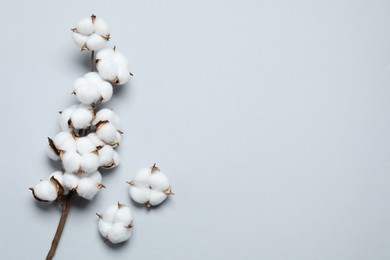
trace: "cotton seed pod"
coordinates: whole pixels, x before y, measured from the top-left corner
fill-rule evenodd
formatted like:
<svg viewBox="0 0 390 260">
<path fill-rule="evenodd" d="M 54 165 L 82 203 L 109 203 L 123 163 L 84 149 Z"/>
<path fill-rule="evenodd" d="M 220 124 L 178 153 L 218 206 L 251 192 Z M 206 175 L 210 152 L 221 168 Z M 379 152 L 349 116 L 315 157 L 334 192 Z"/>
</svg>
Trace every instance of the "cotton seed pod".
<svg viewBox="0 0 390 260">
<path fill-rule="evenodd" d="M 146 204 L 147 208 L 161 204 L 168 196 L 173 194 L 172 190 L 170 186 L 169 181 L 166 175 L 160 171 L 154 164 L 151 168 L 144 168 L 139 170 L 134 179 L 129 182 L 130 186 L 129 193 L 131 198 L 136 202 L 140 204 Z"/>
<path fill-rule="evenodd" d="M 122 53 L 118 52 L 115 47 L 113 49 L 109 48 L 103 49 L 98 52 L 96 56 L 96 67 L 100 76 L 105 80 L 115 84 L 121 85 L 126 83 L 129 79 L 132 74 L 129 72 L 127 60 Z"/>
<path fill-rule="evenodd" d="M 69 152 L 65 152 L 62 158 L 63 168 L 64 166 L 65 171 L 70 172 L 76 173 L 81 171 L 81 158 L 80 154 L 74 151 L 67 151 Z"/>
<path fill-rule="evenodd" d="M 43 180 L 38 183 L 35 187 L 29 189 L 32 191 L 34 197 L 38 200 L 44 202 L 49 202 L 54 201 L 65 192 L 61 184 L 56 180 L 54 176 L 53 176 L 48 180 Z"/>
<path fill-rule="evenodd" d="M 88 154 L 84 154 L 81 156 L 80 167 L 80 171 L 87 173 L 92 173 L 96 171 L 100 165 L 100 163 L 99 156 L 95 153 L 86 153 Z"/>
<path fill-rule="evenodd" d="M 119 117 L 114 111 L 110 109 L 105 108 L 100 110 L 96 113 L 96 116 L 93 122 L 94 125 L 96 125 L 100 122 L 107 121 L 111 123 L 119 130 L 121 129 L 121 121 Z"/>
<path fill-rule="evenodd" d="M 99 18 L 94 15 L 90 17 L 85 18 L 78 22 L 75 28 L 71 29 L 74 42 L 80 47 L 81 51 L 86 50 L 98 50 L 104 47 L 106 43 L 110 38 L 108 27 L 106 23 L 103 19 Z"/>
<path fill-rule="evenodd" d="M 72 113 L 75 111 L 78 106 L 79 105 L 73 105 L 69 107 L 62 111 L 60 111 L 60 125 L 62 130 L 65 131 L 69 131 L 71 128 L 70 121 Z"/>
<path fill-rule="evenodd" d="M 107 121 L 100 121 L 96 126 L 96 133 L 99 138 L 104 142 L 107 144 L 114 146 L 118 145 L 120 140 L 118 140 L 117 135 L 118 131 L 116 127 L 111 123 Z"/>
<path fill-rule="evenodd" d="M 95 146 L 97 150 L 101 149 L 105 144 L 97 135 L 96 133 L 91 133 L 86 136 L 92 141 Z"/>
<path fill-rule="evenodd" d="M 97 150 L 96 146 L 93 142 L 89 137 L 80 137 L 76 139 L 76 142 L 77 152 L 81 155 L 92 153 L 96 151 Z"/>
<path fill-rule="evenodd" d="M 128 240 L 131 236 L 131 229 L 133 225 L 132 215 L 130 209 L 126 205 L 118 203 L 118 204 L 113 205 L 107 209 L 104 213 L 96 215 L 99 217 L 98 226 L 100 234 L 103 236 L 105 241 L 109 241 L 114 244 L 123 242 Z"/>
<path fill-rule="evenodd" d="M 109 100 L 112 96 L 113 92 L 112 86 L 109 82 L 105 81 L 100 77 L 98 73 L 94 72 L 89 72 L 82 77 L 77 79 L 74 84 L 73 93 L 80 102 L 87 105 L 91 105 L 95 104 L 99 102 L 105 102 Z"/>
<path fill-rule="evenodd" d="M 64 172 L 60 171 L 56 171 L 52 173 L 49 177 L 50 180 L 52 177 L 62 186 L 63 190 L 63 195 L 64 195 L 68 194 L 69 190 L 64 186 L 63 182 L 63 178 Z"/>
<path fill-rule="evenodd" d="M 101 184 L 102 178 L 100 172 L 96 171 L 92 173 L 83 173 L 79 174 L 70 172 L 65 172 L 63 176 L 63 184 L 67 189 L 76 191 L 79 196 L 86 199 L 91 200 L 97 193 L 101 189 L 105 186 Z"/>
<path fill-rule="evenodd" d="M 111 165 L 113 163 L 114 153 L 115 152 L 111 145 L 105 145 L 100 149 L 99 148 L 98 153 L 100 162 L 100 166 L 107 167 Z"/>
<path fill-rule="evenodd" d="M 92 121 L 94 118 L 95 114 L 94 109 L 90 106 L 84 104 L 80 104 L 73 112 L 70 119 L 70 124 L 76 129 L 82 129 L 86 128 L 90 126 Z"/>
</svg>

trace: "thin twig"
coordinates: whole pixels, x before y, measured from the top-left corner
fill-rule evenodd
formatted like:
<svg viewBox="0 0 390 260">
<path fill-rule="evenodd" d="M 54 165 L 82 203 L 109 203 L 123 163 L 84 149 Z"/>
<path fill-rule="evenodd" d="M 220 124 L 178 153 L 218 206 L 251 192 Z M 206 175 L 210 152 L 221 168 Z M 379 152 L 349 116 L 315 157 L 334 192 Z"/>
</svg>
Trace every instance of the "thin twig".
<svg viewBox="0 0 390 260">
<path fill-rule="evenodd" d="M 92 73 L 94 70 L 94 54 L 95 54 L 94 50 L 92 50 L 91 55 L 91 69 Z"/>
<path fill-rule="evenodd" d="M 61 217 L 54 237 L 52 242 L 51 247 L 47 255 L 46 260 L 51 260 L 54 256 L 60 239 L 66 222 L 70 206 L 70 203 L 74 192 L 70 191 L 68 195 L 65 196 L 62 202 L 60 202 L 61 208 Z"/>
</svg>

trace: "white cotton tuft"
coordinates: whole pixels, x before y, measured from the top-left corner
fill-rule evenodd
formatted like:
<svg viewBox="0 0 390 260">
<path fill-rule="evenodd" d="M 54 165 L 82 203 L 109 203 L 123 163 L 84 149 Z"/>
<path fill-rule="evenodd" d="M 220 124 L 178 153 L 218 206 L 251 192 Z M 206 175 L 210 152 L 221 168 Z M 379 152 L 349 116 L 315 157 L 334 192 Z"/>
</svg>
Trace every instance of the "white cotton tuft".
<svg viewBox="0 0 390 260">
<path fill-rule="evenodd" d="M 163 191 L 169 188 L 170 185 L 167 177 L 164 173 L 160 172 L 153 174 L 151 174 L 149 181 L 149 183 L 152 189 L 156 190 Z"/>
<path fill-rule="evenodd" d="M 62 193 L 66 195 L 68 192 L 69 191 L 64 184 L 63 177 L 64 173 L 61 171 L 56 171 L 52 173 L 49 177 L 50 180 L 53 177 L 62 187 L 64 191 L 64 193 Z"/>
<path fill-rule="evenodd" d="M 110 166 L 113 162 L 114 156 L 114 152 L 115 152 L 113 148 L 109 145 L 104 145 L 98 152 L 99 157 L 100 161 L 100 165 L 103 166 Z"/>
<path fill-rule="evenodd" d="M 105 144 L 97 135 L 96 133 L 91 133 L 86 136 L 94 143 L 94 144 L 96 148 L 100 148 L 104 146 Z"/>
<path fill-rule="evenodd" d="M 76 139 L 77 148 L 77 152 L 82 155 L 94 152 L 95 150 L 96 152 L 96 147 L 92 140 L 90 138 L 86 137 L 80 137 Z"/>
<path fill-rule="evenodd" d="M 81 156 L 80 166 L 82 171 L 87 173 L 91 173 L 97 171 L 98 167 L 100 166 L 100 162 L 99 157 L 96 153 L 88 153 Z"/>
<path fill-rule="evenodd" d="M 33 188 L 32 189 L 33 194 L 36 199 L 42 201 L 48 202 L 56 200 L 58 196 L 58 193 L 56 185 L 51 181 L 49 180 L 42 180 Z"/>
<path fill-rule="evenodd" d="M 103 123 L 97 127 L 96 133 L 99 138 L 104 142 L 108 144 L 113 145 L 117 144 L 117 135 L 116 137 L 117 130 L 115 126 L 113 124 L 109 123 Z"/>
<path fill-rule="evenodd" d="M 106 43 L 110 37 L 108 27 L 106 23 L 103 19 L 99 18 L 94 15 L 83 19 L 77 23 L 75 28 L 72 31 L 72 35 L 75 42 L 82 50 L 98 50 L 104 47 Z"/>
<path fill-rule="evenodd" d="M 94 72 L 89 72 L 82 77 L 77 79 L 74 84 L 73 91 L 75 93 L 76 97 L 80 102 L 84 104 L 89 105 L 95 104 L 99 102 L 105 102 L 109 100 L 112 96 L 113 91 L 112 86 L 109 82 L 105 81 L 100 77 L 98 73 Z"/>
<path fill-rule="evenodd" d="M 98 214 L 99 218 L 98 228 L 100 233 L 104 238 L 112 243 L 119 243 L 123 242 L 127 240 L 131 237 L 132 219 L 132 215 L 130 210 L 127 206 L 118 203 L 118 204 L 110 206 L 103 214 Z"/>
<path fill-rule="evenodd" d="M 167 196 L 164 192 L 156 190 L 151 190 L 151 192 L 149 202 L 152 206 L 155 206 L 161 204 L 167 197 Z"/>
<path fill-rule="evenodd" d="M 140 204 L 144 204 L 148 202 L 150 198 L 151 194 L 151 192 L 150 188 L 140 187 L 132 186 L 131 184 L 129 191 L 129 193 L 132 199 L 136 202 Z"/>
<path fill-rule="evenodd" d="M 123 242 L 129 239 L 131 235 L 131 229 L 123 226 L 123 224 L 119 223 L 114 223 L 111 228 L 108 234 L 108 239 L 111 243 L 115 243 L 114 244 Z"/>
<path fill-rule="evenodd" d="M 72 126 L 76 129 L 83 129 L 89 127 L 94 117 L 94 113 L 92 107 L 82 104 L 80 104 L 73 112 L 70 119 L 71 121 Z"/>
<path fill-rule="evenodd" d="M 60 123 L 61 129 L 64 131 L 68 131 L 70 128 L 71 130 L 71 121 L 70 121 L 72 113 L 75 111 L 78 106 L 77 105 L 73 105 L 68 108 L 62 111 L 60 115 Z"/>
<path fill-rule="evenodd" d="M 50 145 L 48 143 L 46 150 L 46 152 L 49 158 L 55 161 L 58 161 L 60 158 Z"/>
<path fill-rule="evenodd" d="M 151 175 L 151 168 L 149 167 L 147 168 L 143 168 L 138 171 L 134 179 L 136 186 L 141 187 L 145 187 L 149 188 L 150 184 L 149 180 Z"/>
<path fill-rule="evenodd" d="M 94 125 L 102 121 L 107 121 L 111 123 L 118 129 L 120 129 L 121 128 L 120 119 L 118 115 L 112 110 L 110 109 L 105 108 L 100 110 L 96 113 L 96 116 L 93 122 Z"/>
<path fill-rule="evenodd" d="M 104 83 L 98 85 L 99 90 L 101 95 L 102 101 L 102 102 L 106 102 L 106 101 L 110 100 L 113 94 L 113 90 L 112 86 L 109 82 L 105 81 L 104 82 Z"/>
<path fill-rule="evenodd" d="M 87 178 L 81 178 L 78 184 L 76 191 L 79 196 L 89 200 L 93 199 L 93 197 L 97 194 L 99 190 L 98 185 L 93 179 Z"/>
<path fill-rule="evenodd" d="M 76 26 L 76 30 L 80 33 L 85 35 L 92 34 L 94 31 L 94 25 L 90 16 L 79 21 Z"/>
<path fill-rule="evenodd" d="M 156 206 L 162 203 L 168 196 L 173 194 L 167 176 L 163 173 L 154 165 L 149 168 L 144 168 L 139 170 L 133 180 L 129 182 L 130 186 L 129 193 L 131 198 L 136 202 L 142 204 L 146 204 L 149 209 L 152 206 Z"/>
<path fill-rule="evenodd" d="M 75 189 L 77 188 L 80 178 L 79 176 L 74 173 L 69 172 L 65 172 L 63 176 L 63 184 L 66 188 L 70 190 Z"/>
<path fill-rule="evenodd" d="M 96 50 L 100 49 L 104 47 L 107 41 L 105 38 L 98 34 L 94 33 L 89 36 L 87 41 L 86 44 L 88 48 L 88 49 L 92 50 Z"/>
<path fill-rule="evenodd" d="M 69 152 L 65 152 L 63 156 L 62 161 L 64 168 L 67 172 L 79 172 L 81 168 L 81 155 L 74 151 L 67 151 Z"/>
<path fill-rule="evenodd" d="M 121 85 L 128 81 L 130 77 L 130 73 L 128 68 L 128 64 L 127 60 L 124 55 L 113 49 L 108 48 L 101 50 L 97 53 L 96 58 L 97 62 L 96 67 L 101 77 L 106 80 L 116 84 Z"/>
</svg>

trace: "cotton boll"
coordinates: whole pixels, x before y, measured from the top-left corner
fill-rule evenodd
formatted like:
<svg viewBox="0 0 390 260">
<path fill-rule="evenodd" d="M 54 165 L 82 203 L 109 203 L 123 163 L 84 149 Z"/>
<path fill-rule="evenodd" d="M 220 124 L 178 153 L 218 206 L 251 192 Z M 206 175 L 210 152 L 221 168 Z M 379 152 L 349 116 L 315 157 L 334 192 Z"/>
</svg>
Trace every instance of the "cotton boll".
<svg viewBox="0 0 390 260">
<path fill-rule="evenodd" d="M 112 226 L 112 227 L 108 234 L 108 238 L 111 243 L 115 243 L 114 244 L 123 242 L 129 239 L 131 235 L 131 229 L 124 227 L 123 224 L 119 223 L 114 223 Z"/>
<path fill-rule="evenodd" d="M 136 202 L 140 204 L 144 204 L 148 202 L 150 198 L 151 194 L 151 190 L 149 188 L 132 186 L 131 184 L 129 191 L 129 193 L 132 199 Z"/>
<path fill-rule="evenodd" d="M 97 194 L 99 190 L 98 185 L 95 181 L 89 178 L 81 178 L 78 184 L 76 191 L 79 196 L 89 200 L 93 199 L 93 197 Z"/>
<path fill-rule="evenodd" d="M 96 34 L 103 35 L 109 35 L 109 32 L 107 23 L 102 19 L 98 17 L 97 16 L 94 22 L 94 29 Z"/>
<path fill-rule="evenodd" d="M 107 41 L 107 40 L 98 34 L 94 33 L 89 36 L 87 41 L 86 44 L 88 47 L 88 49 L 95 50 L 96 50 L 100 49 L 104 47 Z"/>
<path fill-rule="evenodd" d="M 72 35 L 72 37 L 75 43 L 80 47 L 84 46 L 86 43 L 88 39 L 88 36 L 80 34 L 81 33 L 73 32 Z"/>
<path fill-rule="evenodd" d="M 145 187 L 149 188 L 150 184 L 149 185 L 149 180 L 151 176 L 151 168 L 141 168 L 137 173 L 134 179 L 134 184 L 135 182 L 137 186 Z"/>
<path fill-rule="evenodd" d="M 63 131 L 68 131 L 71 127 L 69 123 L 70 123 L 71 116 L 74 111 L 75 111 L 78 106 L 76 105 L 72 105 L 72 106 L 62 111 L 60 115 L 60 125 Z"/>
<path fill-rule="evenodd" d="M 118 153 L 114 150 L 113 162 L 114 162 L 113 166 L 111 167 L 115 167 L 119 165 L 120 165 L 121 161 L 121 159 L 119 153 Z"/>
<path fill-rule="evenodd" d="M 57 188 L 55 184 L 52 181 L 48 180 L 43 180 L 38 183 L 35 187 L 31 189 L 35 198 L 40 201 L 49 202 L 56 200 L 58 196 Z"/>
<path fill-rule="evenodd" d="M 121 85 L 125 83 L 129 80 L 131 75 L 130 74 L 127 68 L 125 67 L 120 67 L 117 72 L 117 77 L 118 81 L 115 83 Z"/>
<path fill-rule="evenodd" d="M 112 86 L 108 81 L 107 83 L 106 81 L 102 83 L 98 85 L 98 86 L 102 100 L 102 102 L 106 102 L 106 101 L 110 100 L 113 94 L 113 90 Z"/>
<path fill-rule="evenodd" d="M 97 103 L 101 96 L 101 94 L 98 88 L 97 89 L 94 85 L 84 84 L 85 85 L 80 85 L 75 89 L 75 93 L 77 98 L 81 103 L 89 105 L 96 103 Z"/>
<path fill-rule="evenodd" d="M 50 145 L 47 145 L 46 152 L 49 158 L 55 161 L 58 161 L 60 158 Z"/>
<path fill-rule="evenodd" d="M 79 176 L 76 175 L 76 174 L 68 172 L 65 172 L 63 176 L 63 184 L 66 188 L 70 190 L 75 189 L 76 189 L 80 180 Z"/>
<path fill-rule="evenodd" d="M 109 145 L 104 145 L 98 152 L 99 157 L 100 161 L 100 165 L 103 166 L 108 166 L 112 164 L 114 156 L 114 152 L 113 148 Z"/>
<path fill-rule="evenodd" d="M 115 112 L 110 109 L 105 108 L 100 110 L 96 113 L 96 116 L 93 122 L 95 125 L 100 122 L 103 121 L 107 121 L 111 123 L 115 126 L 119 125 L 119 118 L 116 114 Z"/>
<path fill-rule="evenodd" d="M 114 56 L 113 58 L 115 62 L 119 64 L 123 67 L 127 67 L 128 66 L 128 62 L 126 57 L 121 53 L 117 51 L 115 51 Z M 129 75 L 128 71 L 127 72 Z"/>
<path fill-rule="evenodd" d="M 65 174 L 61 171 L 56 171 L 52 173 L 49 177 L 50 180 L 53 177 L 62 187 L 64 191 L 63 194 L 66 195 L 69 191 L 64 184 L 63 179 L 63 175 Z"/>
<path fill-rule="evenodd" d="M 97 63 L 96 67 L 100 76 L 106 80 L 120 85 L 126 83 L 130 77 L 130 73 L 128 69 L 128 65 L 127 60 L 121 53 L 113 49 L 107 49 L 99 50 L 96 57 Z"/>
<path fill-rule="evenodd" d="M 98 155 L 94 153 L 88 153 L 90 154 L 85 154 L 81 156 L 81 168 L 83 172 L 89 173 L 96 172 L 97 169 L 100 165 L 100 161 Z"/>
<path fill-rule="evenodd" d="M 94 143 L 94 144 L 96 148 L 100 148 L 104 146 L 105 144 L 97 135 L 96 133 L 91 133 L 86 136 Z"/>
<path fill-rule="evenodd" d="M 63 156 L 62 161 L 64 167 L 67 172 L 77 172 L 80 170 L 81 164 L 81 157 L 77 152 L 71 151 L 67 151 L 69 152 L 65 152 Z"/>
<path fill-rule="evenodd" d="M 101 50 L 96 54 L 96 58 L 97 60 L 106 59 L 113 59 L 115 55 L 115 51 L 111 48 L 106 48 Z"/>
<path fill-rule="evenodd" d="M 96 151 L 96 147 L 92 140 L 90 138 L 86 137 L 79 137 L 81 138 L 77 138 L 76 142 L 77 146 L 77 152 L 82 155 L 92 153 L 92 152 Z"/>
<path fill-rule="evenodd" d="M 150 205 L 155 206 L 161 204 L 167 197 L 167 196 L 164 192 L 156 190 L 151 190 L 150 198 L 149 201 Z"/>
<path fill-rule="evenodd" d="M 119 204 L 118 207 L 118 209 L 115 214 L 114 218 L 114 222 L 122 223 L 125 227 L 126 226 L 130 224 L 131 224 L 132 216 L 130 209 L 122 204 Z"/>
<path fill-rule="evenodd" d="M 88 175 L 88 178 L 92 180 L 96 183 L 100 184 L 102 181 L 102 176 L 100 172 L 98 171 L 91 173 Z"/>
<path fill-rule="evenodd" d="M 93 119 L 94 115 L 92 108 L 89 106 L 87 106 L 82 104 L 80 105 L 79 105 L 77 109 L 74 110 L 71 116 L 71 122 L 74 128 L 79 129 L 83 129 L 89 127 Z"/>
<path fill-rule="evenodd" d="M 160 172 L 159 168 L 154 164 L 152 167 L 140 169 L 133 180 L 129 182 L 130 186 L 129 193 L 131 198 L 138 203 L 142 204 L 146 204 L 148 209 L 152 206 L 158 205 L 164 201 L 169 195 L 173 195 L 172 189 L 169 185 L 169 181 L 167 177 L 164 173 Z"/>
<path fill-rule="evenodd" d="M 118 243 L 123 242 L 129 239 L 131 235 L 132 222 L 132 217 L 130 209 L 124 205 L 119 203 L 111 206 L 102 214 L 97 214 L 99 218 L 98 228 L 100 233 L 104 238 L 112 243 Z"/>
<path fill-rule="evenodd" d="M 76 142 L 72 136 L 71 138 L 67 138 L 63 143 L 60 144 L 62 145 L 57 146 L 58 149 L 65 152 L 74 151 L 76 151 Z"/>
<path fill-rule="evenodd" d="M 163 191 L 169 188 L 169 181 L 167 177 L 164 173 L 160 172 L 156 173 L 155 173 L 150 176 L 149 183 L 152 189 Z"/>
<path fill-rule="evenodd" d="M 118 209 L 118 205 L 116 204 L 114 205 L 113 205 L 106 209 L 107 210 L 103 213 L 103 217 L 106 222 L 113 222 L 115 217 L 115 215 Z"/>
<path fill-rule="evenodd" d="M 108 234 L 111 229 L 113 224 L 109 222 L 103 221 L 99 221 L 98 223 L 98 227 L 101 235 L 104 237 L 108 236 Z"/>
<path fill-rule="evenodd" d="M 59 147 L 61 147 L 63 143 L 69 139 L 69 138 L 73 139 L 73 137 L 71 133 L 66 131 L 61 131 L 63 132 L 59 132 L 54 138 L 53 141 L 56 147 L 60 149 Z"/>
<path fill-rule="evenodd" d="M 96 133 L 100 139 L 104 142 L 108 144 L 112 144 L 113 145 L 117 143 L 116 136 L 117 129 L 116 128 L 113 124 L 109 123 L 105 123 L 103 124 L 98 126 Z"/>
<path fill-rule="evenodd" d="M 76 26 L 76 30 L 80 33 L 85 35 L 89 35 L 93 33 L 94 31 L 94 25 L 92 20 L 90 16 L 79 21 Z"/>
<path fill-rule="evenodd" d="M 117 64 L 111 60 L 100 60 L 96 65 L 97 70 L 99 71 L 99 75 L 104 79 L 112 82 L 116 79 L 118 70 L 119 69 Z"/>
</svg>

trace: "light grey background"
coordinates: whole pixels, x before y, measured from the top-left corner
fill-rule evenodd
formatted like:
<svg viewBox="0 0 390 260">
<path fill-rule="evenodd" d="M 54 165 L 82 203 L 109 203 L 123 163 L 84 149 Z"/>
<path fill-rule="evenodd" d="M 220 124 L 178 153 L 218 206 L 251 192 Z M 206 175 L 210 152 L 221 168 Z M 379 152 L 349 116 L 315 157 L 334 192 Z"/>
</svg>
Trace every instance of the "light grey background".
<svg viewBox="0 0 390 260">
<path fill-rule="evenodd" d="M 80 53 L 72 41 L 69 30 L 80 19 L 93 13 L 104 18 L 110 25 L 113 44 L 128 57 L 135 76 L 130 83 L 120 88 L 107 106 L 115 109 L 123 119 L 125 136 L 119 151 L 124 160 L 120 167 L 104 176 L 106 188 L 90 203 L 78 201 L 72 209 L 55 259 L 212 259 L 321 260 L 390 259 L 390 1 L 211 1 L 207 0 L 189 1 L 178 0 L 160 1 L 3 1 L 0 10 L 1 140 L 1 250 L 0 259 L 43 259 L 48 251 L 59 217 L 58 209 L 35 202 L 27 188 L 56 170 L 45 156 L 46 137 L 55 135 L 59 129 L 57 112 L 76 102 L 70 91 L 74 80 L 88 71 L 88 54 Z M 159 208 L 148 212 L 131 204 L 125 183 L 138 169 L 155 163 L 170 177 L 176 195 Z M 95 213 L 118 201 L 131 205 L 135 219 L 133 238 L 122 246 L 104 245 L 97 230 Z"/>
</svg>

